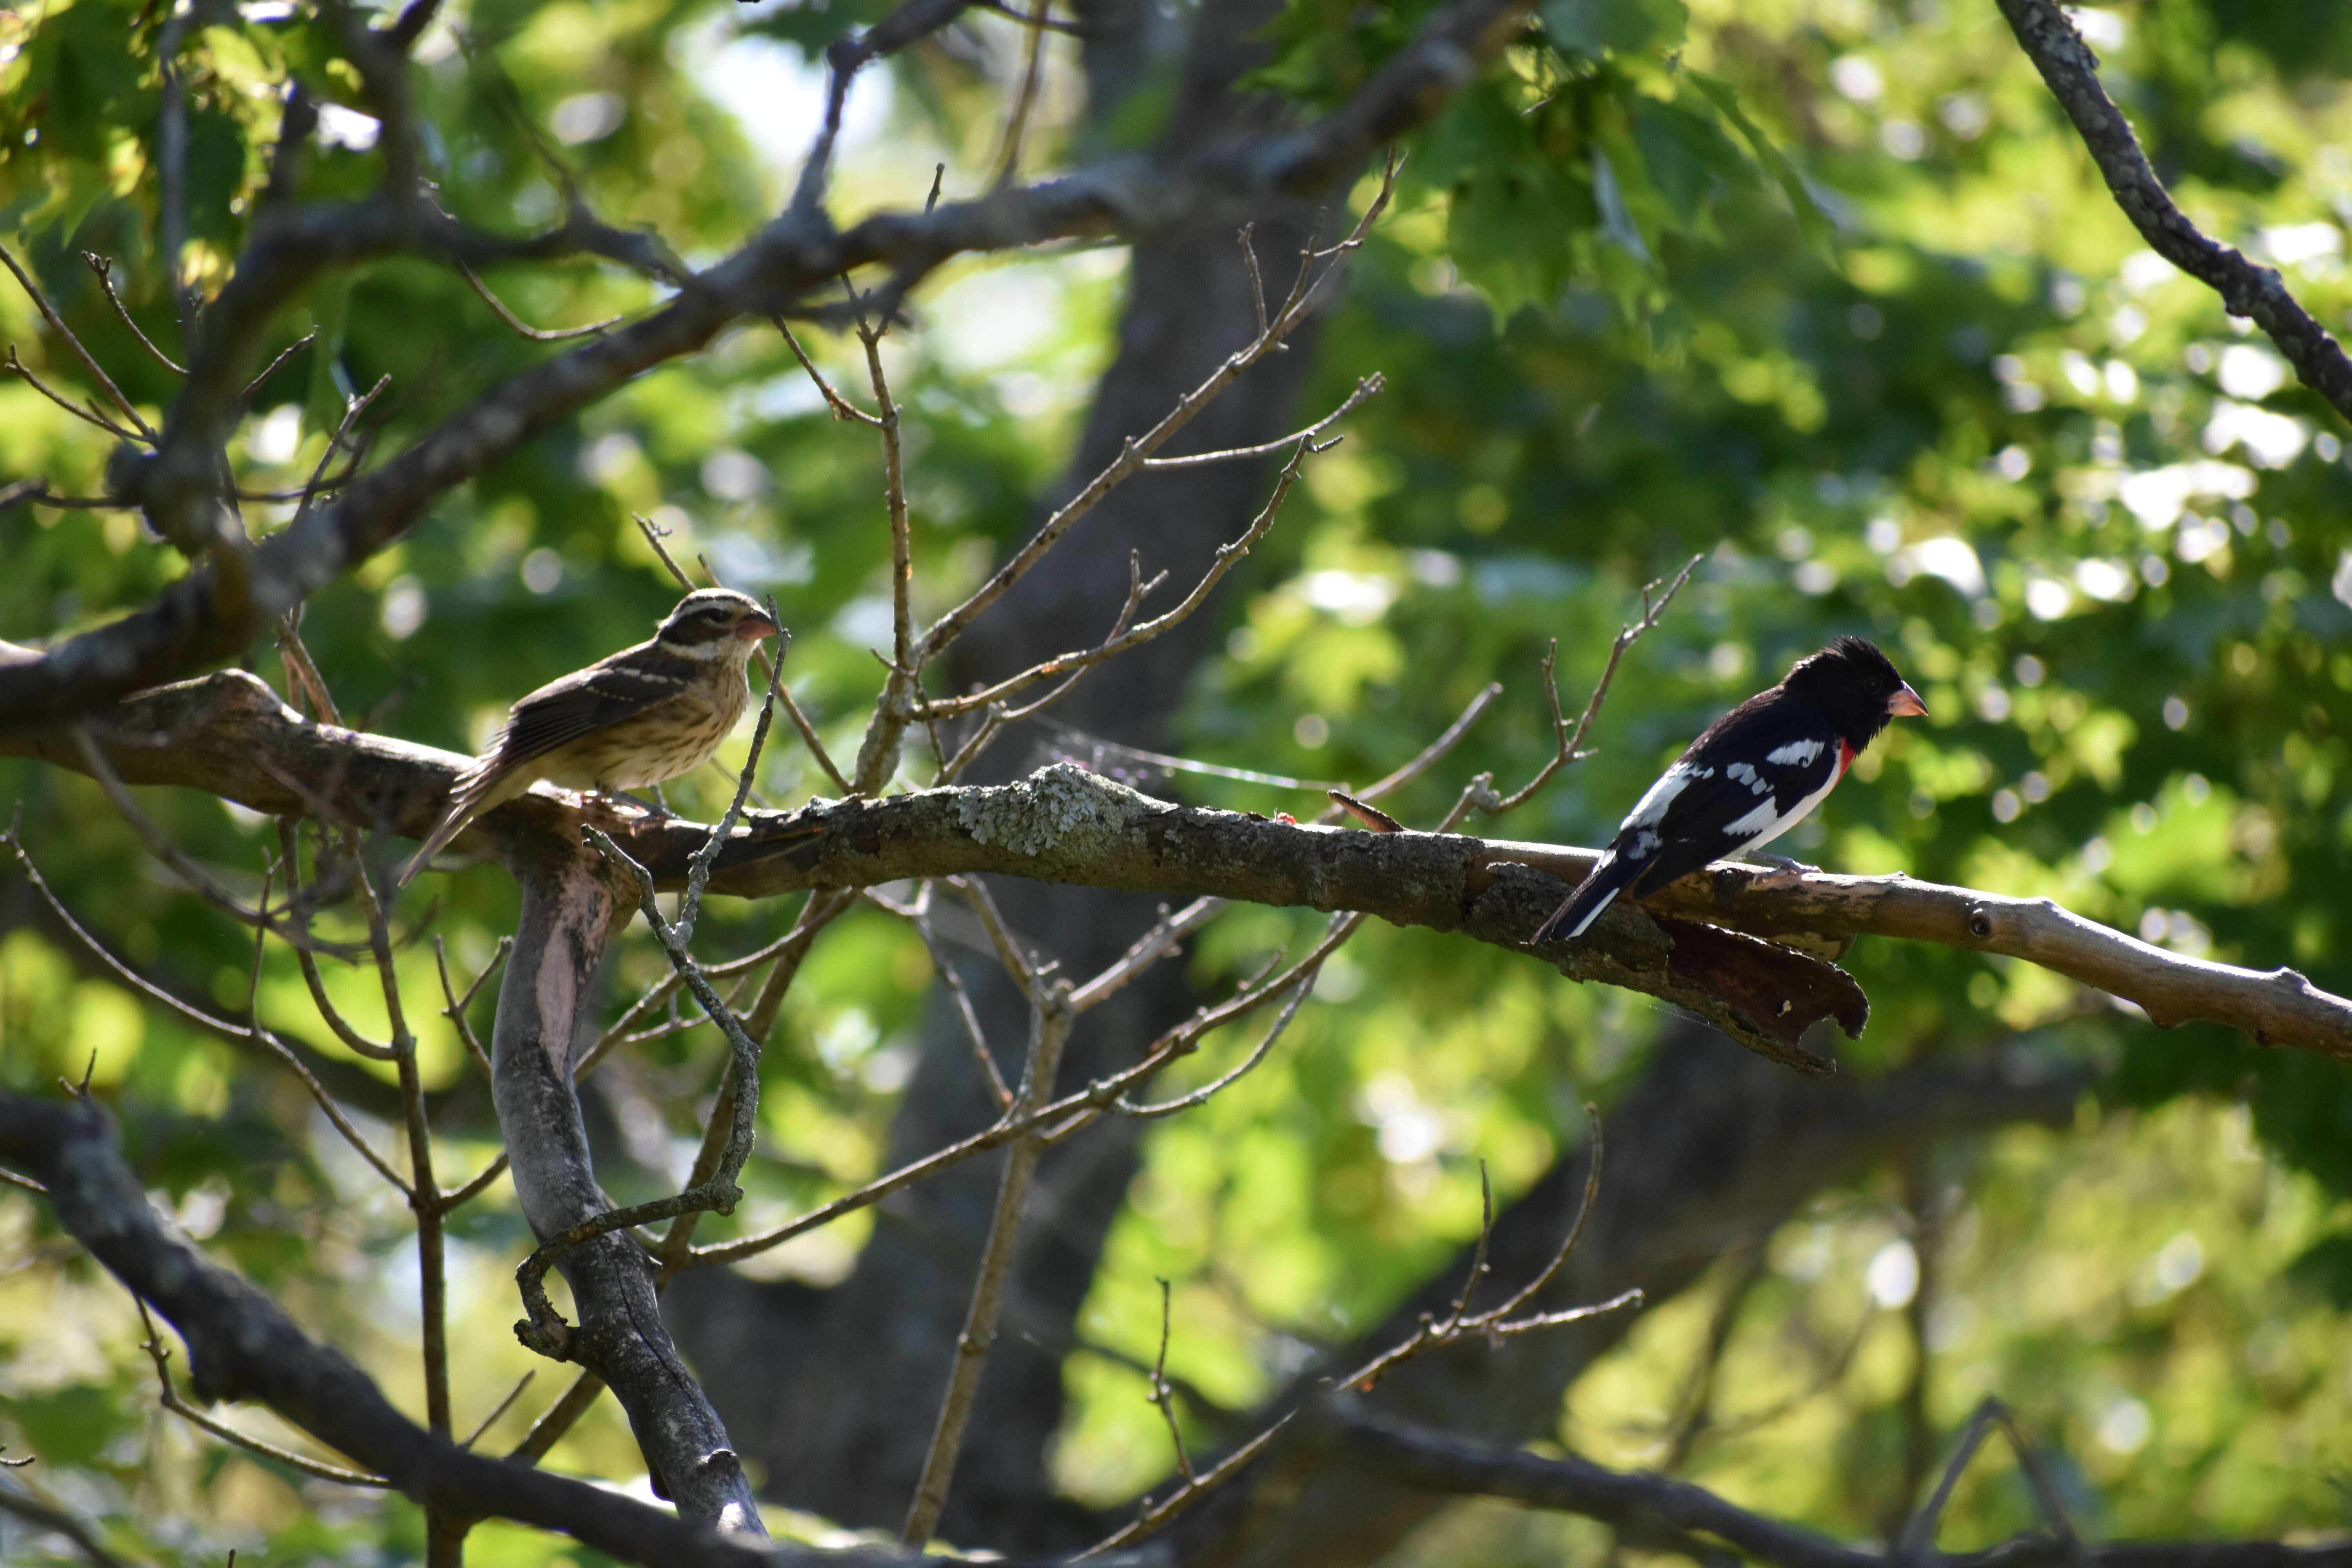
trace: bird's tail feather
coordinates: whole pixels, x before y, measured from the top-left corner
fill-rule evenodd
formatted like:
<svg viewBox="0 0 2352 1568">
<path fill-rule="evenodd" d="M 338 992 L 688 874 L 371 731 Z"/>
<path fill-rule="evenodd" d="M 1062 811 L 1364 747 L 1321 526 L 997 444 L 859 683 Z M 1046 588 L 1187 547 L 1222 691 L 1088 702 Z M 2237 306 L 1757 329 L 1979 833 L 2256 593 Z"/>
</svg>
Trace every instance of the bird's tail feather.
<svg viewBox="0 0 2352 1568">
<path fill-rule="evenodd" d="M 1536 942 L 1578 939 L 1606 909 L 1636 879 L 1643 867 L 1626 861 L 1612 851 L 1601 859 L 1529 940 Z"/>
<path fill-rule="evenodd" d="M 476 816 L 492 803 L 491 795 L 499 776 L 490 770 L 478 765 L 460 774 L 452 789 L 448 807 L 394 879 L 394 889 L 404 887 Z"/>
</svg>

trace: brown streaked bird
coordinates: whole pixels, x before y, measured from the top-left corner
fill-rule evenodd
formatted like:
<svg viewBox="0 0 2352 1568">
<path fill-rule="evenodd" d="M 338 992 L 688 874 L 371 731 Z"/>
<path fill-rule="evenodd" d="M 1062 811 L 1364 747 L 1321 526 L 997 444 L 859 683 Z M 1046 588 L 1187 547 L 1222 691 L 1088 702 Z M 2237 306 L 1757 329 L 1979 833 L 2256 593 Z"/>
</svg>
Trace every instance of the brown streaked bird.
<svg viewBox="0 0 2352 1568">
<path fill-rule="evenodd" d="M 782 630 L 757 602 L 737 591 L 714 588 L 690 593 L 664 620 L 652 638 L 541 688 L 516 702 L 496 740 L 456 780 L 446 810 L 398 876 L 403 886 L 476 816 L 517 797 L 542 780 L 568 788 L 611 794 L 677 778 L 707 762 L 731 731 L 748 704 L 746 666 L 758 641 Z"/>
</svg>

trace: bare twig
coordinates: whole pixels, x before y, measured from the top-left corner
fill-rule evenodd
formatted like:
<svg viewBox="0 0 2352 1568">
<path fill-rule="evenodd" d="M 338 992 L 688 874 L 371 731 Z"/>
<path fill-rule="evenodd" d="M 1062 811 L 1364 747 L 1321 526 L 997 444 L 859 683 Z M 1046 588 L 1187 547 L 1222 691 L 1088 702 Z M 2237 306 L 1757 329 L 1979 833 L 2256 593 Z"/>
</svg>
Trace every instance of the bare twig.
<svg viewBox="0 0 2352 1568">
<path fill-rule="evenodd" d="M 1113 1104 L 1121 1115 L 1142 1119 L 1161 1119 L 1199 1106 L 1254 1070 L 1264 1059 L 1294 1018 L 1314 983 L 1312 972 L 1292 983 L 1288 999 L 1261 1040 L 1242 1063 L 1202 1088 L 1166 1101 L 1140 1105 L 1123 1099 Z M 1349 921 L 1350 931 L 1359 921 Z"/>
<path fill-rule="evenodd" d="M 918 664 L 929 662 L 953 642 L 971 620 L 1007 593 L 1091 510 L 1253 364 L 1275 350 L 1307 316 L 1340 273 L 1347 253 L 1360 246 L 1385 208 L 1393 191 L 1397 160 L 1391 157 L 1381 189 L 1349 237 L 1330 252 L 1334 263 L 1317 275 L 1303 268 L 1289 297 L 1271 319 L 1266 331 L 1238 350 L 1140 437 L 1130 438 L 1121 455 L 1046 520 L 1026 543 L 974 592 L 944 615 L 923 634 L 916 654 Z"/>
<path fill-rule="evenodd" d="M 515 1403 L 532 1383 L 537 1374 L 537 1368 L 529 1368 L 514 1386 L 460 1443 L 460 1447 L 471 1449 L 482 1436 Z"/>
<path fill-rule="evenodd" d="M 278 1058 L 299 1078 L 330 1121 L 351 1146 L 388 1182 L 405 1194 L 406 1184 L 387 1161 L 368 1142 L 289 1044 L 261 1026 L 257 1013 L 257 987 L 263 936 L 257 931 L 248 984 L 251 1010 L 248 1023 L 240 1026 L 201 1010 L 150 982 L 120 961 L 83 927 L 54 893 L 26 850 L 16 825 L 0 838 L 9 845 L 22 871 L 57 918 L 92 955 L 123 984 L 180 1017 L 230 1040 L 247 1040 Z"/>
<path fill-rule="evenodd" d="M 1166 1376 L 1166 1363 L 1171 1327 L 1171 1286 L 1169 1279 L 1159 1279 L 1162 1300 L 1162 1323 L 1158 1354 L 1151 1372 L 1150 1400 L 1160 1411 L 1168 1428 L 1179 1471 L 1188 1487 L 1199 1484 L 1174 1407 L 1172 1391 Z"/>
<path fill-rule="evenodd" d="M 781 618 L 772 596 L 767 605 L 770 620 L 779 626 L 780 644 L 769 668 L 767 689 L 748 753 L 739 778 L 737 790 L 718 825 L 714 826 L 703 848 L 689 858 L 688 883 L 676 923 L 676 947 L 682 952 L 690 944 L 713 859 L 735 830 L 756 777 L 757 766 L 772 721 L 777 691 L 777 679 L 789 634 L 782 631 Z"/>
<path fill-rule="evenodd" d="M 1614 641 L 1587 705 L 1571 731 L 1561 711 L 1556 678 L 1557 639 L 1550 644 L 1541 664 L 1556 740 L 1555 752 L 1523 788 L 1491 804 L 1480 803 L 1489 815 L 1500 816 L 1523 804 L 1564 767 L 1588 754 L 1581 750 L 1583 740 L 1604 701 L 1624 652 L 1645 633 L 1656 627 L 1663 614 L 1705 556 L 1696 554 L 1673 578 L 1655 581 L 1643 588 L 1643 616 L 1635 622 L 1623 627 Z"/>
<path fill-rule="evenodd" d="M 583 1371 L 561 1397 L 535 1421 L 524 1438 L 506 1457 L 511 1460 L 536 1465 L 605 1391 L 606 1384 L 593 1373 Z"/>
<path fill-rule="evenodd" d="M 92 378 L 139 434 L 125 438 L 141 439 L 151 446 L 160 443 L 159 432 L 145 421 L 134 405 L 110 377 L 78 336 L 74 334 L 28 272 L 5 247 L 0 247 L 0 263 L 13 275 L 35 304 L 41 316 L 67 343 Z M 12 346 L 9 360 L 13 367 L 16 356 Z"/>
<path fill-rule="evenodd" d="M 178 374 L 186 375 L 186 369 L 174 362 L 151 340 L 131 314 L 111 282 L 112 259 L 93 252 L 82 252 L 82 258 L 98 279 L 101 290 L 117 317 L 152 357 L 167 369 Z"/>
<path fill-rule="evenodd" d="M 1385 388 L 1384 377 L 1378 373 L 1360 380 L 1354 391 L 1332 412 L 1311 426 L 1286 437 L 1254 446 L 1180 457 L 1148 458 L 1142 466 L 1149 471 L 1185 469 L 1265 457 L 1292 448 L 1302 441 L 1311 441 Z"/>
<path fill-rule="evenodd" d="M 137 434 L 99 413 L 93 404 L 87 407 L 76 405 L 46 384 L 20 361 L 15 343 L 7 345 L 5 361 L 0 363 L 0 369 L 20 375 L 46 398 L 77 418 L 104 430 L 124 441 L 136 441 L 142 439 Z M 40 495 L 30 499 L 58 506 L 69 505 L 101 506 L 113 504 L 103 500 L 77 501 L 72 498 L 55 498 Z"/>
<path fill-rule="evenodd" d="M 880 426 L 880 419 L 850 404 L 835 390 L 805 351 L 783 316 L 775 315 L 771 320 L 804 371 L 820 393 L 836 420 Z"/>
<path fill-rule="evenodd" d="M 483 984 L 503 963 L 512 947 L 512 937 L 501 937 L 492 958 L 461 997 L 456 993 L 451 981 L 445 944 L 436 931 L 434 942 L 437 971 L 445 996 L 444 1016 L 451 1022 L 468 1051 L 488 1077 L 493 1069 L 489 1057 L 467 1016 L 467 1008 Z"/>
<path fill-rule="evenodd" d="M 626 318 L 621 315 L 577 328 L 551 330 L 534 329 L 522 321 L 501 301 L 470 266 L 459 261 L 458 269 L 476 293 L 509 329 L 530 341 L 544 342 L 563 342 L 589 336 L 603 336 Z"/>
<path fill-rule="evenodd" d="M 1014 1142 L 1006 1163 L 971 1298 L 932 1439 L 901 1534 L 905 1543 L 919 1547 L 931 1538 L 945 1505 L 972 1405 L 997 1332 L 1030 1186 L 1045 1142 L 1034 1131 Z M 1032 974 L 1032 1037 L 1015 1106 L 1034 1107 L 1051 1098 L 1063 1048 L 1074 1019 L 1067 1007 L 1068 984 Z"/>
<path fill-rule="evenodd" d="M 936 884 L 925 882 L 911 913 L 911 922 L 932 958 L 935 972 L 947 986 L 955 1004 L 963 1030 L 991 1092 L 1002 1110 L 1012 1111 L 1015 1102 L 1014 1091 L 1006 1085 L 989 1048 L 983 1030 L 963 983 L 940 944 L 928 915 Z"/>
<path fill-rule="evenodd" d="M 22 1519 L 39 1530 L 52 1531 L 68 1539 L 98 1568 L 127 1568 L 122 1560 L 105 1549 L 100 1538 L 75 1514 L 5 1488 L 0 1488 L 0 1510 Z M 0 1460 L 0 1465 L 12 1469 L 34 1462 L 29 1458 L 19 1460 Z"/>
<path fill-rule="evenodd" d="M 1476 1335 L 1493 1344 L 1530 1332 L 1566 1325 L 1641 1304 L 1643 1292 L 1632 1289 L 1599 1304 L 1517 1317 L 1512 1315 L 1552 1280 L 1576 1246 L 1597 1194 L 1601 1152 L 1597 1111 L 1588 1106 L 1594 1128 L 1584 1199 L 1570 1230 L 1549 1265 L 1502 1305 L 1473 1315 L 1466 1311 L 1472 1294 L 1486 1270 L 1493 1209 L 1489 1199 L 1472 1267 L 1445 1321 L 1425 1312 L 1411 1335 L 1326 1387 L 1368 1394 L 1388 1372 L 1430 1351 Z M 1255 1455 L 1300 1414 L 1296 1407 L 1284 1414 L 1204 1477 L 1190 1476 L 1168 1496 L 1144 1505 L 1134 1521 L 1078 1555 L 1082 1560 L 1150 1538 L 1239 1471 L 1238 1460 Z"/>
<path fill-rule="evenodd" d="M 1018 173 L 1024 137 L 1039 83 L 1045 22 L 1052 0 L 1034 0 L 1031 15 L 1023 19 L 1025 27 L 1024 58 L 1021 80 L 1005 124 L 996 165 L 996 184 L 1001 188 L 1011 184 Z"/>
<path fill-rule="evenodd" d="M 905 489 L 899 410 L 891 396 L 878 349 L 888 321 L 870 326 L 860 310 L 856 327 L 865 351 L 883 445 L 886 508 L 891 542 L 892 652 L 888 676 L 861 747 L 853 783 L 856 793 L 872 795 L 880 793 L 897 764 L 899 739 L 908 721 L 928 709 L 920 690 L 920 668 L 913 638 L 911 614 L 911 534 Z"/>
<path fill-rule="evenodd" d="M 168 1364 L 172 1351 L 163 1343 L 149 1314 L 145 1299 L 134 1297 L 147 1336 L 140 1346 L 150 1355 L 160 1381 L 162 1406 L 200 1429 L 235 1446 L 314 1478 L 350 1486 L 380 1489 L 392 1485 L 389 1478 L 325 1463 L 246 1435 L 183 1401 L 171 1378 Z"/>
<path fill-rule="evenodd" d="M 1054 677 L 1097 665 L 1160 636 L 1196 612 L 1205 602 L 1216 585 L 1270 530 L 1310 453 L 1328 449 L 1328 442 L 1320 447 L 1304 436 L 1296 442 L 1290 460 L 1281 471 L 1265 506 L 1240 537 L 1218 547 L 1211 565 L 1181 602 L 1162 614 L 1110 637 L 1094 647 L 1058 655 L 980 690 L 951 699 L 933 700 L 926 707 L 935 716 L 949 717 L 983 708 L 1027 687 Z"/>
<path fill-rule="evenodd" d="M 250 398 L 254 393 L 296 354 L 317 340 L 318 332 L 315 329 L 298 339 L 278 353 L 247 383 L 239 395 L 238 401 L 242 403 Z M 240 499 L 257 499 L 252 497 L 240 495 Z"/>
</svg>

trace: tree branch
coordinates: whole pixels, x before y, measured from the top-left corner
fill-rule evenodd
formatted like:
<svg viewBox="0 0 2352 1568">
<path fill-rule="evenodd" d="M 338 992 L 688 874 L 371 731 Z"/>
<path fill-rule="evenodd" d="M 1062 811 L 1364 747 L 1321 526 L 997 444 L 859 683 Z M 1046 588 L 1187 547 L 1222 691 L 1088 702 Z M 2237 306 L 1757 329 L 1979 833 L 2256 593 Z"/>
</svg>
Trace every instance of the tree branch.
<svg viewBox="0 0 2352 1568">
<path fill-rule="evenodd" d="M 1913 1560 L 1905 1554 L 1847 1545 L 1809 1530 L 1745 1510 L 1700 1487 L 1651 1472 L 1613 1470 L 1580 1458 L 1548 1458 L 1506 1447 L 1471 1440 L 1371 1409 L 1361 1399 L 1334 1396 L 1324 1414 L 1326 1432 L 1341 1451 L 1399 1481 L 1436 1491 L 1502 1498 L 1587 1517 L 1632 1531 L 1713 1537 L 1749 1558 L 1785 1568 L 1885 1568 Z M 2342 1568 L 2352 1550 L 2342 1544 L 2300 1546 L 2273 1542 L 2087 1544 L 2038 1534 L 2020 1537 L 1983 1552 L 1932 1556 L 1942 1568 L 2038 1568 L 2079 1563 L 2102 1568 Z"/>
<path fill-rule="evenodd" d="M 1184 224 L 1237 221 L 1277 200 L 1328 191 L 1381 145 L 1434 114 L 1497 52 L 1526 14 L 1526 0 L 1453 0 L 1340 110 L 1299 130 L 1161 155 L 1118 154 L 1068 176 L 918 212 L 884 212 L 841 232 L 814 208 L 791 210 L 731 258 L 684 281 L 677 298 L 652 315 L 516 374 L 352 486 L 334 501 L 263 542 L 243 573 L 217 557 L 199 566 L 142 609 L 25 660 L 0 665 L 0 721 L 21 722 L 77 712 L 239 652 L 257 628 L 409 530 L 435 498 L 657 364 L 700 349 L 743 314 L 770 315 L 854 268 L 887 265 L 899 293 L 950 257 L 1079 237 L 1135 237 Z M 210 493 L 231 389 L 243 384 L 248 345 L 291 288 L 323 268 L 416 247 L 465 262 L 613 247 L 605 234 L 566 227 L 537 243 L 489 243 L 432 212 L 380 202 L 267 209 L 236 274 L 206 312 L 184 393 L 155 456 L 125 476 L 124 499 L 140 500 L 164 537 L 191 537 L 191 509 Z M 944 643 L 935 627 L 927 654 Z"/>
<path fill-rule="evenodd" d="M 307 1336 L 272 1299 L 165 1229 L 120 1152 L 112 1121 L 95 1104 L 44 1102 L 0 1092 L 0 1156 L 35 1172 L 48 1184 L 58 1222 L 131 1290 L 163 1311 L 187 1342 L 194 1389 L 203 1400 L 256 1399 L 323 1443 L 385 1477 L 406 1496 L 476 1517 L 502 1517 L 562 1532 L 629 1563 L 709 1568 L 772 1568 L 779 1563 L 835 1562 L 828 1553 L 772 1551 L 719 1536 L 594 1486 L 474 1454 L 407 1421 L 342 1353 Z"/>
<path fill-rule="evenodd" d="M 2267 333 L 2294 368 L 2302 382 L 2324 397 L 2342 417 L 2352 422 L 2352 362 L 2336 340 L 2289 292 L 2278 270 L 2254 263 L 2242 252 L 2202 233 L 2179 209 L 2158 178 L 2128 121 L 2098 80 L 2096 57 L 2054 0 L 1998 0 L 2001 13 L 2084 142 L 2118 205 L 2155 251 L 2219 293 L 2231 314 L 2251 319 Z"/>
<path fill-rule="evenodd" d="M 1010 786 L 950 788 L 750 816 L 713 864 L 712 891 L 743 898 L 984 871 L 1100 888 L 1367 912 L 1398 925 L 1432 927 L 1517 950 L 1595 851 L 1444 833 L 1364 833 L 1168 805 L 1064 763 Z M 1539 956 L 1571 979 L 1605 981 L 1689 1007 L 1748 1047 L 1806 1071 L 1830 1067 L 1801 1037 L 1825 1019 L 1858 1034 L 1868 1002 L 1843 970 L 1769 938 L 1882 935 L 2023 959 L 2137 1004 L 2161 1026 L 2202 1019 L 2242 1030 L 2257 1040 L 2352 1059 L 2352 1005 L 2287 968 L 2261 972 L 2167 952 L 2042 901 L 1895 878 L 1808 875 L 1795 882 L 1721 862 L 1636 907 L 1612 910 L 1581 943 L 1549 943 Z M 351 818 L 415 837 L 429 829 L 464 759 L 451 752 L 304 721 L 255 677 L 235 670 L 146 694 L 89 723 L 126 782 L 185 784 L 272 814 L 308 814 L 322 800 Z M 665 889 L 681 887 L 709 828 L 683 821 L 637 821 L 624 844 Z M 486 816 L 478 828 L 508 843 L 572 844 L 576 813 L 552 794 L 532 794 Z M 0 731 L 0 755 L 35 756 L 77 770 L 88 767 L 67 726 Z"/>
</svg>

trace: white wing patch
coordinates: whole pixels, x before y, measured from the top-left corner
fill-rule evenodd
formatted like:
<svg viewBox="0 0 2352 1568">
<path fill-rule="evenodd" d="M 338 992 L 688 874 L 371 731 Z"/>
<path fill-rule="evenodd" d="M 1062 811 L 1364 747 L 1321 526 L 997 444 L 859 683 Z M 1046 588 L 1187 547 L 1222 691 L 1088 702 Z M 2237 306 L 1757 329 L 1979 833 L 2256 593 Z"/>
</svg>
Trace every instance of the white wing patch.
<svg viewBox="0 0 2352 1568">
<path fill-rule="evenodd" d="M 1724 831 L 1727 837 L 1739 839 L 1758 835 L 1757 843 L 1760 844 L 1777 836 L 1789 824 L 1782 822 L 1777 802 L 1768 797 L 1744 816 L 1726 825 Z"/>
<path fill-rule="evenodd" d="M 1648 790 L 1621 825 L 1620 831 L 1655 826 L 1674 802 L 1693 781 L 1713 776 L 1713 767 L 1694 771 L 1678 762 L 1668 769 Z"/>
<path fill-rule="evenodd" d="M 1744 762 L 1731 763 L 1725 770 L 1726 776 L 1732 781 L 1747 784 L 1753 794 L 1759 795 L 1767 794 L 1771 788 L 1770 783 L 1759 776 L 1753 764 Z"/>
<path fill-rule="evenodd" d="M 1789 742 L 1767 753 L 1765 760 L 1768 763 L 1787 766 L 1808 766 L 1817 760 L 1824 749 L 1824 742 L 1817 738 Z"/>
</svg>

